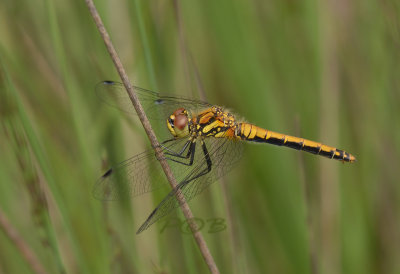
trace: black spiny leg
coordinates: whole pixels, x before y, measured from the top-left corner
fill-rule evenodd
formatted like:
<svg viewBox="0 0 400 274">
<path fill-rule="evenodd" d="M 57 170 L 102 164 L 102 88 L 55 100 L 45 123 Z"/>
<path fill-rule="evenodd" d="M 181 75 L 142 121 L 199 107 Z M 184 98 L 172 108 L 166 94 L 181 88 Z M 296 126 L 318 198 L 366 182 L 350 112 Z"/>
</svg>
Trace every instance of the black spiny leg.
<svg viewBox="0 0 400 274">
<path fill-rule="evenodd" d="M 167 152 L 164 154 L 177 157 L 186 159 L 190 157 L 189 156 L 190 152 L 188 150 L 188 154 L 186 156 L 182 156 L 182 155 L 187 148 L 190 143 L 191 145 L 192 141 L 190 140 L 188 140 L 184 145 L 180 151 L 181 152 L 173 152 L 175 151 L 169 149 L 168 147 L 164 147 L 164 148 Z M 189 149 L 190 151 L 190 148 Z"/>
<path fill-rule="evenodd" d="M 212 168 L 212 162 L 210 157 L 206 146 L 204 142 L 202 142 L 202 147 L 205 158 L 206 159 L 207 167 L 199 173 L 194 176 L 193 177 L 181 182 L 177 187 L 178 188 L 176 189 L 181 188 L 188 183 L 200 177 L 205 175 L 210 172 L 211 172 Z M 193 162 L 193 159 L 190 161 Z M 192 159 L 193 157 L 194 155 L 193 153 Z"/>
<path fill-rule="evenodd" d="M 186 159 L 190 157 L 190 159 L 189 163 L 187 163 L 181 162 L 181 161 L 166 157 L 166 159 L 188 166 L 192 166 L 194 161 L 195 152 L 196 144 L 195 142 L 191 142 L 191 144 L 188 150 L 186 157 L 182 156 L 179 157 L 182 158 Z M 174 155 L 167 153 L 165 154 L 172 156 L 176 156 L 178 155 Z"/>
<path fill-rule="evenodd" d="M 163 145 L 172 141 L 177 140 L 175 138 L 171 138 L 171 139 L 166 140 L 161 143 L 161 145 Z"/>
<path fill-rule="evenodd" d="M 212 162 L 210 157 L 206 146 L 204 142 L 202 142 L 202 146 L 203 152 L 205 156 L 207 167 L 202 171 L 193 177 L 183 181 L 176 186 L 161 202 L 152 212 L 147 219 L 138 230 L 136 233 L 137 235 L 146 229 L 152 224 L 162 217 L 174 208 L 174 203 L 172 199 L 177 199 L 174 197 L 178 191 L 183 189 L 187 184 L 210 172 L 212 169 Z M 191 162 L 193 163 L 194 154 L 195 148 L 195 143 L 192 143 L 191 147 L 188 149 L 192 151 Z"/>
<path fill-rule="evenodd" d="M 207 168 L 204 170 L 199 174 L 190 180 L 193 180 L 208 173 L 212 170 L 212 162 L 210 157 L 206 146 L 204 142 L 202 142 L 202 146 L 203 152 L 204 153 L 207 165 Z"/>
</svg>

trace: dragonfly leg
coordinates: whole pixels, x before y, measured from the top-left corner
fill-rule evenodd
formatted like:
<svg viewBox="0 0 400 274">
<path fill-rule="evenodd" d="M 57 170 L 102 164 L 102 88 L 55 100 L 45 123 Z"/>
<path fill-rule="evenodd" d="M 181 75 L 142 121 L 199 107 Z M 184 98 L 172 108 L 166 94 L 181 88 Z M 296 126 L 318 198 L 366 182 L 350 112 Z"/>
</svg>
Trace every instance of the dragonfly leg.
<svg viewBox="0 0 400 274">
<path fill-rule="evenodd" d="M 167 147 L 164 147 L 164 148 L 167 152 L 164 154 L 177 157 L 186 159 L 189 158 L 190 152 L 190 147 L 186 156 L 182 156 L 182 155 L 187 148 L 192 142 L 191 140 L 188 140 L 184 145 L 182 149 L 178 153 L 171 150 Z"/>
<path fill-rule="evenodd" d="M 212 162 L 210 157 L 206 146 L 204 142 L 202 142 L 202 147 L 204 155 L 206 160 L 207 166 L 208 167 L 201 172 L 192 178 L 190 178 L 189 182 L 198 178 L 202 176 L 207 174 L 207 173 L 211 172 L 212 168 Z"/>
<path fill-rule="evenodd" d="M 136 233 L 136 235 L 147 229 L 153 223 L 173 209 L 173 207 L 169 208 L 168 209 L 168 205 L 171 204 L 171 199 L 174 199 L 174 197 L 178 191 L 183 189 L 187 184 L 210 172 L 212 169 L 212 162 L 210 157 L 206 146 L 203 141 L 202 146 L 203 151 L 206 160 L 207 166 L 204 170 L 193 177 L 183 181 L 176 186 L 161 202 L 152 212 L 146 220 L 141 226 Z M 194 157 L 195 143 L 192 143 L 191 148 L 193 145 L 192 152 L 192 158 Z"/>
<path fill-rule="evenodd" d="M 210 172 L 211 172 L 212 168 L 212 162 L 210 157 L 206 146 L 204 142 L 203 141 L 202 146 L 203 152 L 206 160 L 207 166 L 206 168 L 194 176 L 183 181 L 177 186 L 177 188 L 181 188 L 188 183 L 200 177 L 205 175 Z M 189 165 L 193 164 L 194 157 L 194 153 L 195 147 L 193 147 L 193 152 L 191 158 L 191 163 L 185 165 Z M 170 159 L 176 162 L 178 161 L 171 159 Z M 194 142 L 193 145 L 195 144 Z M 181 163 L 184 164 L 186 163 Z"/>
<path fill-rule="evenodd" d="M 188 150 L 188 152 L 186 156 L 175 155 L 167 153 L 166 154 L 171 156 L 175 156 L 179 158 L 183 158 L 186 159 L 190 157 L 190 159 L 189 163 L 185 163 L 181 161 L 166 157 L 166 159 L 188 166 L 189 166 L 193 165 L 195 153 L 196 143 L 192 142 Z"/>
<path fill-rule="evenodd" d="M 175 138 L 171 138 L 171 139 L 166 140 L 161 143 L 162 148 L 163 146 L 163 145 L 169 142 L 176 140 Z"/>
</svg>

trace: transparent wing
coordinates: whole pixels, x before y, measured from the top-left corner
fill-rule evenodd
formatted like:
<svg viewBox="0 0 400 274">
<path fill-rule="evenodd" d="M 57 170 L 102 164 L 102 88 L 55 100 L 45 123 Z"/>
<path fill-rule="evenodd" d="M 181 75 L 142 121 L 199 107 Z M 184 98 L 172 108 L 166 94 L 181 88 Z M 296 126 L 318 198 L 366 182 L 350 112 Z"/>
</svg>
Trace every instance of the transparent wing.
<svg viewBox="0 0 400 274">
<path fill-rule="evenodd" d="M 185 174 L 176 188 L 171 191 L 155 209 L 149 216 L 136 233 L 138 234 L 145 230 L 150 226 L 161 218 L 168 214 L 174 209 L 179 206 L 179 203 L 175 196 L 176 193 L 179 189 L 187 202 L 191 200 L 219 178 L 231 170 L 235 163 L 241 158 L 243 147 L 240 141 L 225 139 L 227 138 L 205 138 L 205 143 L 211 163 L 211 171 L 204 174 L 208 167 L 207 158 L 200 146 L 200 144 L 197 144 L 196 153 L 196 164 L 189 169 L 187 169 Z"/>
<path fill-rule="evenodd" d="M 108 170 L 95 184 L 93 190 L 93 196 L 98 199 L 107 201 L 136 196 L 155 190 L 166 185 L 166 179 L 160 164 L 158 162 L 155 155 L 155 151 L 151 148 L 120 163 Z M 183 139 L 178 139 L 162 146 L 164 151 L 179 151 L 183 146 L 187 140 Z"/>
<path fill-rule="evenodd" d="M 171 191 L 150 215 L 146 221 L 139 229 L 137 233 L 139 233 L 170 212 L 179 205 L 175 197 L 175 193 L 180 190 L 188 202 L 212 183 L 229 171 L 239 159 L 242 153 L 242 147 L 240 142 L 222 138 L 209 138 L 204 140 L 208 152 L 206 157 L 198 141 L 192 166 L 187 164 L 189 159 L 178 159 L 178 162 L 172 160 L 173 156 L 166 156 L 178 184 L 177 188 Z M 117 165 L 108 171 L 97 181 L 93 191 L 95 197 L 102 200 L 114 200 L 124 197 L 139 195 L 156 189 L 165 185 L 166 179 L 161 167 L 156 159 L 154 151 L 151 149 L 133 157 Z M 178 108 L 184 108 L 188 111 L 190 116 L 212 106 L 208 103 L 181 97 L 164 95 L 137 87 L 134 88 L 149 119 L 164 122 Z M 107 104 L 128 113 L 136 113 L 122 83 L 110 81 L 103 81 L 96 86 L 96 94 Z M 179 153 L 189 140 L 185 138 L 176 140 L 161 147 L 165 152 Z M 171 136 L 164 125 L 156 136 Z M 211 162 L 211 171 L 205 173 L 208 167 L 208 157 Z"/>
<path fill-rule="evenodd" d="M 195 112 L 211 106 L 210 104 L 199 100 L 194 100 L 182 97 L 165 95 L 155 92 L 137 87 L 133 87 L 149 119 L 161 120 L 165 120 L 178 108 L 182 107 L 190 111 Z M 111 81 L 104 81 L 96 84 L 96 93 L 100 99 L 110 106 L 115 107 L 127 113 L 136 114 L 135 110 L 132 105 L 131 101 L 122 83 Z"/>
</svg>

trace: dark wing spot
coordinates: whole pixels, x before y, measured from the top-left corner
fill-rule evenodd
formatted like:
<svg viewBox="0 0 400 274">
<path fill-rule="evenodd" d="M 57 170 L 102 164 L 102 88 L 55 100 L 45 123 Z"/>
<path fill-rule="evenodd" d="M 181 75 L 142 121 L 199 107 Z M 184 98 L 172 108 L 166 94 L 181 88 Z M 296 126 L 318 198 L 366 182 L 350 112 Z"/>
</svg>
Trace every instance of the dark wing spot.
<svg viewBox="0 0 400 274">
<path fill-rule="evenodd" d="M 102 177 L 103 178 L 109 177 L 113 172 L 113 169 L 112 168 L 108 170 Z"/>
<path fill-rule="evenodd" d="M 103 81 L 103 84 L 109 85 L 113 85 L 116 83 L 114 81 L 106 80 L 107 81 Z"/>
<path fill-rule="evenodd" d="M 164 102 L 164 100 L 160 99 L 158 99 L 153 102 L 158 105 L 160 104 L 163 104 Z"/>
</svg>

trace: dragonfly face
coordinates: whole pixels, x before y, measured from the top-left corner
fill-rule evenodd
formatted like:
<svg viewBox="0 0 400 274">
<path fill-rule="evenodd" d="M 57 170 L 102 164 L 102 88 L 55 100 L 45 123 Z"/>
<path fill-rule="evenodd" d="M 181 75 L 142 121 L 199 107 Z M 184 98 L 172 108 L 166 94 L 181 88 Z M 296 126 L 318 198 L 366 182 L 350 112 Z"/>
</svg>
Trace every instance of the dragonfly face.
<svg viewBox="0 0 400 274">
<path fill-rule="evenodd" d="M 173 136 L 177 138 L 182 138 L 186 137 L 190 134 L 189 129 L 189 122 L 190 120 L 188 116 L 188 112 L 183 108 L 179 108 L 175 110 L 173 114 L 171 114 L 167 121 L 167 125 L 168 129 Z"/>
<path fill-rule="evenodd" d="M 221 107 L 215 106 L 205 102 L 184 98 L 164 95 L 140 88 L 134 87 L 137 94 L 150 121 L 162 121 L 163 128 L 156 134 L 161 142 L 160 147 L 173 172 L 176 179 L 179 183 L 161 202 L 154 210 L 136 233 L 141 232 L 180 205 L 175 196 L 178 189 L 188 202 L 200 193 L 219 178 L 229 172 L 241 157 L 243 141 L 274 144 L 308 152 L 344 162 L 352 162 L 356 161 L 354 156 L 342 150 L 304 139 L 274 132 L 242 121 L 237 121 L 233 114 Z M 122 196 L 136 196 L 156 189 L 165 185 L 166 180 L 162 168 L 155 156 L 153 148 L 122 162 L 111 168 L 97 181 L 93 191 L 95 197 L 101 200 L 115 200 Z M 96 93 L 107 104 L 119 108 L 125 112 L 132 113 L 133 109 L 124 87 L 121 83 L 107 81 L 97 84 Z"/>
</svg>

